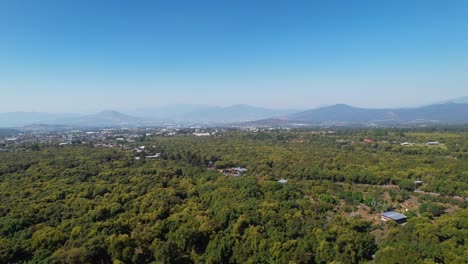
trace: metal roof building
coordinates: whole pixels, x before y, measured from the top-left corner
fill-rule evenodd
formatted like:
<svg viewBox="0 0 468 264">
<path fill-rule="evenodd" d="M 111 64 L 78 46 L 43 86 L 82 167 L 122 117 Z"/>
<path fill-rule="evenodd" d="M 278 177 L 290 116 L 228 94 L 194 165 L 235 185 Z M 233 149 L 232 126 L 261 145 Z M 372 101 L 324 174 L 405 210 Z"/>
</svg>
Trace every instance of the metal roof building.
<svg viewBox="0 0 468 264">
<path fill-rule="evenodd" d="M 398 223 L 402 223 L 406 222 L 407 217 L 405 215 L 398 213 L 394 211 L 390 211 L 382 213 L 381 218 L 382 220 L 387 221 L 392 220 Z"/>
</svg>

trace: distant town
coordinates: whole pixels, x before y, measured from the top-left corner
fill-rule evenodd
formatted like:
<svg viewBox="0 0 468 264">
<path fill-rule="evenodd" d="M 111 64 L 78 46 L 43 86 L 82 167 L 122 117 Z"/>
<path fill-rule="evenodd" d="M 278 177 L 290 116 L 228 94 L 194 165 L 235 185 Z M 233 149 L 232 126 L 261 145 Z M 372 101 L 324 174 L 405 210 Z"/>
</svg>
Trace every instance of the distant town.
<svg viewBox="0 0 468 264">
<path fill-rule="evenodd" d="M 28 150 L 26 146 L 30 146 L 36 144 L 43 146 L 59 146 L 88 144 L 95 147 L 118 148 L 130 149 L 131 147 L 139 142 L 143 142 L 145 138 L 154 136 L 169 137 L 179 135 L 202 137 L 215 135 L 219 133 L 239 129 L 231 128 L 152 128 L 97 128 L 88 130 L 33 130 L 17 131 L 9 133 L 0 137 L 0 152 Z M 240 130 L 255 132 L 261 131 L 260 129 L 254 128 L 246 128 Z M 273 130 L 272 129 L 263 129 L 261 130 Z"/>
<path fill-rule="evenodd" d="M 242 131 L 254 133 L 262 132 L 295 131 L 293 128 L 257 127 L 189 127 L 143 128 L 105 128 L 83 129 L 45 129 L 37 127 L 35 129 L 17 130 L 5 130 L 2 136 L 0 133 L 0 152 L 22 151 L 26 151 L 35 146 L 55 146 L 78 145 L 90 145 L 94 147 L 131 149 L 140 146 L 140 149 L 136 149 L 137 152 L 144 152 L 144 148 L 137 143 L 144 142 L 146 138 L 153 137 L 162 137 L 183 136 L 204 137 L 215 136 L 221 133 L 236 131 Z M 416 142 L 379 141 L 369 138 L 363 138 L 360 143 L 367 144 L 374 144 L 383 143 L 398 144 L 404 147 L 427 146 L 443 146 L 443 143 L 438 141 Z M 336 135 L 337 130 L 321 129 L 311 129 L 305 128 L 300 131 L 307 131 L 312 134 L 332 135 Z M 336 139 L 339 145 L 343 146 L 353 143 L 343 139 Z M 304 141 L 298 139 L 292 139 L 288 142 L 295 142 L 300 143 Z M 157 158 L 158 156 L 147 155 L 147 158 Z"/>
</svg>

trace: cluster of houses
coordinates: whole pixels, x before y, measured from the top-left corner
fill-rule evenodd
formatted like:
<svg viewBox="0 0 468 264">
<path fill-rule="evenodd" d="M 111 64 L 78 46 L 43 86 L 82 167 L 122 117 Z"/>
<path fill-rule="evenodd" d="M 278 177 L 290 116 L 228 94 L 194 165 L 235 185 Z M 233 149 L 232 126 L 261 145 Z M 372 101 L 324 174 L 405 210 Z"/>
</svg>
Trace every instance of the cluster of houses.
<svg viewBox="0 0 468 264">
<path fill-rule="evenodd" d="M 100 147 L 111 148 L 116 147 L 127 148 L 127 144 L 137 142 L 143 138 L 151 136 L 173 136 L 182 133 L 180 129 L 176 128 L 98 128 L 86 130 L 72 130 L 60 128 L 54 129 L 48 129 L 40 127 L 27 129 L 13 136 L 4 137 L 0 137 L 0 148 L 13 151 L 25 143 L 34 143 L 52 145 L 58 145 L 63 146 L 75 144 L 92 144 L 96 147 Z"/>
</svg>

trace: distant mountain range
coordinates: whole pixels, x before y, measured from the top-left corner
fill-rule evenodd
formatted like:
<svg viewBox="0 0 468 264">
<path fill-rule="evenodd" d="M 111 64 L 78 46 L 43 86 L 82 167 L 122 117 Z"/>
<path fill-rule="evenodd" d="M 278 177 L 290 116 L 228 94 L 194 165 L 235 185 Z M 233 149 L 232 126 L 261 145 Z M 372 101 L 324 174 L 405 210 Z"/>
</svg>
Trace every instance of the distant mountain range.
<svg viewBox="0 0 468 264">
<path fill-rule="evenodd" d="M 18 135 L 16 134 L 20 133 L 20 131 L 15 129 L 5 128 L 0 128 L 0 137 L 4 137 Z"/>
<path fill-rule="evenodd" d="M 467 104 L 468 102 L 468 96 L 463 96 L 465 97 L 453 98 L 455 99 L 446 100 L 439 103 L 450 103 Z"/>
<path fill-rule="evenodd" d="M 114 126 L 118 126 L 133 125 L 137 124 L 143 121 L 144 119 L 128 115 L 115 111 L 110 110 L 106 110 L 95 114 L 76 117 L 74 118 L 63 119 L 59 119 L 54 121 L 55 124 L 60 124 L 80 127 L 84 126 L 91 127 Z"/>
<path fill-rule="evenodd" d="M 468 104 L 446 103 L 444 104 L 437 104 L 415 108 L 387 109 L 367 109 L 354 107 L 344 104 L 340 104 L 301 112 L 292 114 L 280 119 L 283 124 L 286 122 L 290 124 L 294 123 L 320 125 L 370 124 L 368 123 L 382 124 L 422 123 L 420 122 L 445 124 L 452 123 L 468 123 Z M 267 125 L 267 120 L 260 120 L 251 123 L 257 123 Z M 279 120 L 269 119 L 272 124 L 277 124 Z"/>
<path fill-rule="evenodd" d="M 109 111 L 104 111 L 94 114 L 89 115 L 71 114 L 58 114 L 34 112 L 20 112 L 0 113 L 0 127 L 34 127 L 31 125 L 41 125 L 41 129 L 50 124 L 53 127 L 63 126 L 74 127 L 94 127 L 115 126 L 134 125 L 144 120 L 144 119 L 127 115 L 116 111 L 107 110 Z"/>
<path fill-rule="evenodd" d="M 153 120 L 191 122 L 214 123 L 226 123 L 246 121 L 263 119 L 273 117 L 280 117 L 297 112 L 300 110 L 284 109 L 270 109 L 242 104 L 234 105 L 225 107 L 202 105 L 170 105 L 165 107 L 150 109 L 143 109 L 127 111 L 130 114 Z"/>
<path fill-rule="evenodd" d="M 468 103 L 458 103 L 450 102 L 414 108 L 384 109 L 372 109 L 358 108 L 343 104 L 333 105 L 305 111 L 291 110 L 286 109 L 280 110 L 244 105 L 236 105 L 224 107 L 197 105 L 175 105 L 162 108 L 132 110 L 125 113 L 109 110 L 90 115 L 68 114 L 57 114 L 29 112 L 0 113 L 0 127 L 17 127 L 30 126 L 35 124 L 72 127 L 112 127 L 135 126 L 156 126 L 169 123 L 210 124 L 231 124 L 255 126 L 335 125 L 360 124 L 376 124 L 385 125 L 409 123 L 439 123 L 443 124 L 456 123 L 468 123 Z M 464 98 L 458 98 L 455 102 L 464 102 Z"/>
<path fill-rule="evenodd" d="M 68 114 L 57 114 L 26 112 L 0 113 L 0 127 L 19 127 L 34 124 L 40 124 L 63 125 L 77 127 L 99 127 L 122 126 L 146 126 L 158 125 L 165 122 L 180 123 L 211 123 L 222 124 L 256 120 L 273 117 L 280 117 L 299 111 L 297 110 L 282 110 L 270 109 L 241 104 L 225 107 L 198 105 L 175 105 L 159 108 L 130 110 L 125 113 L 109 110 L 90 115 Z"/>
<path fill-rule="evenodd" d="M 273 117 L 279 117 L 284 116 L 298 111 L 296 110 L 282 110 L 270 109 L 242 104 L 225 107 L 211 107 L 197 110 L 186 113 L 180 118 L 183 120 L 202 122 L 228 123 L 233 122 L 256 120 L 261 119 Z"/>
<path fill-rule="evenodd" d="M 17 127 L 37 123 L 53 123 L 57 120 L 62 119 L 69 119 L 81 116 L 78 114 L 60 114 L 40 112 L 8 112 L 6 113 L 0 113 L 0 127 Z"/>
</svg>

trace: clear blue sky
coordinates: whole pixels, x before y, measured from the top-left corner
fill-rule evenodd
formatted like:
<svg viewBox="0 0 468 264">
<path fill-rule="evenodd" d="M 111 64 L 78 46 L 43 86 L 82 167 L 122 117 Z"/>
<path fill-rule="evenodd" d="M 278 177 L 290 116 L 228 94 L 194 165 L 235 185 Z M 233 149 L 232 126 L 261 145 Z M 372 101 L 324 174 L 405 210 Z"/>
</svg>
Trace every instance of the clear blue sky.
<svg viewBox="0 0 468 264">
<path fill-rule="evenodd" d="M 0 0 L 0 112 L 13 111 L 37 111 L 72 112 L 149 107 L 181 103 L 226 105 L 242 103 L 268 107 L 309 108 L 325 104 L 344 103 L 364 107 L 393 107 L 418 105 L 460 96 L 468 95 L 468 1 L 432 0 L 416 1 L 273 1 L 227 1 L 128 1 Z"/>
</svg>

